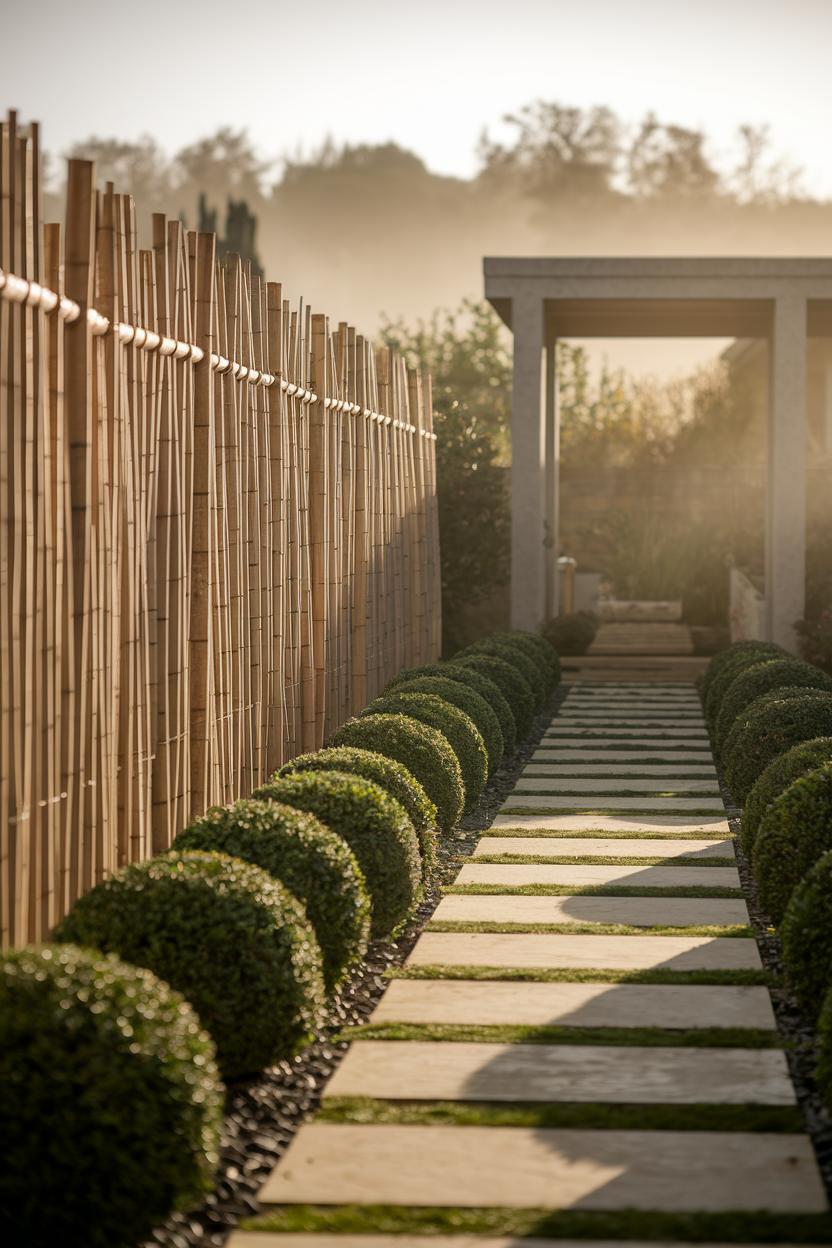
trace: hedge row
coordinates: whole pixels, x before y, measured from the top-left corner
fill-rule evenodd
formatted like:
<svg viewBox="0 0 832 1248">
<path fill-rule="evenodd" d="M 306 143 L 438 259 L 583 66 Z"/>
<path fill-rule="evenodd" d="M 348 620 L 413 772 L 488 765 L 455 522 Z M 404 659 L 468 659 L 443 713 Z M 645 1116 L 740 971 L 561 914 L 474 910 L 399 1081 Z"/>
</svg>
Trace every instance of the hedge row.
<svg viewBox="0 0 832 1248">
<path fill-rule="evenodd" d="M 711 663 L 701 688 L 714 744 L 733 795 L 744 803 L 741 841 L 750 859 L 762 906 L 780 928 L 784 958 L 790 979 L 803 1008 L 817 1021 L 821 1055 L 817 1078 L 828 1102 L 832 1105 L 832 680 L 827 674 L 764 643 L 746 643 L 730 648 Z"/>
<path fill-rule="evenodd" d="M 450 661 L 402 673 L 385 693 L 335 733 L 327 748 L 293 759 L 247 800 L 206 812 L 179 834 L 170 852 L 121 870 L 80 898 L 53 933 L 55 944 L 8 954 L 0 963 L 0 1129 L 18 1142 L 0 1176 L 0 1198 L 19 1241 L 37 1248 L 59 1242 L 130 1248 L 173 1209 L 191 1206 L 209 1188 L 220 1136 L 225 1080 L 256 1075 L 267 1065 L 296 1054 L 322 1025 L 327 997 L 363 956 L 369 939 L 392 936 L 413 911 L 435 866 L 438 833 L 451 834 L 465 810 L 474 807 L 488 778 L 528 731 L 533 716 L 560 678 L 559 660 L 549 642 L 530 634 L 506 631 L 484 639 Z"/>
</svg>

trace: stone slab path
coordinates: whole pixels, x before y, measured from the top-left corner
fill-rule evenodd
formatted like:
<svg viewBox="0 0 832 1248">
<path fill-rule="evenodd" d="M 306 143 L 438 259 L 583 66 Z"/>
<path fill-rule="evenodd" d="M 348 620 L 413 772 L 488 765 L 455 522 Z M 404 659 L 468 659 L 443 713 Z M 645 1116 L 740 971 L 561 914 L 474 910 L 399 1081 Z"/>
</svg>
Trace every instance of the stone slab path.
<svg viewBox="0 0 832 1248">
<path fill-rule="evenodd" d="M 805 1215 L 827 1212 L 827 1201 L 809 1137 L 797 1126 L 796 1100 L 745 902 L 740 895 L 733 846 L 697 697 L 689 685 L 628 681 L 574 684 L 520 778 L 444 898 L 325 1090 L 320 1118 L 303 1125 L 260 1194 L 263 1206 L 367 1206 L 369 1220 L 392 1205 L 400 1235 L 236 1233 L 230 1248 L 385 1248 L 472 1248 L 546 1248 L 545 1240 L 501 1238 L 494 1234 L 434 1236 L 407 1225 L 409 1209 L 553 1210 L 564 1214 Z M 536 1126 L 505 1124 L 505 1113 L 539 1112 L 551 1115 Z M 778 1126 L 754 1127 L 753 1113 L 791 1115 Z M 632 1117 L 602 1121 L 607 1106 Z M 551 1114 L 567 1112 L 569 1125 L 552 1124 Z M 610 1248 L 603 1235 L 580 1244 Z M 431 1107 L 442 1107 L 443 1121 L 431 1120 Z M 670 1246 L 648 1235 L 652 1248 Z"/>
</svg>

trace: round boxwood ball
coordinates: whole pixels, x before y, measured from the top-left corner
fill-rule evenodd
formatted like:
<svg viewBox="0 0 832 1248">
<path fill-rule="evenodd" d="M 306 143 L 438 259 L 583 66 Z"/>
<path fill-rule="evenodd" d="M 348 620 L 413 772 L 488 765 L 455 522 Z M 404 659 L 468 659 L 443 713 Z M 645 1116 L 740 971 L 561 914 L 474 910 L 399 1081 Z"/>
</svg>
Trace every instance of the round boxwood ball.
<svg viewBox="0 0 832 1248">
<path fill-rule="evenodd" d="M 826 993 L 820 1013 L 817 1028 L 817 1034 L 819 1046 L 819 1058 L 816 1074 L 816 1082 L 827 1107 L 832 1108 L 832 988 Z"/>
<path fill-rule="evenodd" d="M 313 814 L 347 842 L 359 863 L 371 900 L 371 934 L 374 939 L 389 937 L 410 913 L 421 893 L 422 865 L 415 829 L 404 808 L 380 786 L 357 775 L 339 772 L 307 771 L 273 778 L 255 791 L 255 797 L 273 800 Z"/>
<path fill-rule="evenodd" d="M 404 693 L 425 693 L 434 695 L 455 706 L 469 717 L 480 732 L 488 757 L 488 773 L 492 774 L 499 766 L 504 752 L 502 733 L 497 715 L 488 702 L 471 688 L 460 682 L 437 676 L 422 676 L 392 684 L 387 692 Z"/>
<path fill-rule="evenodd" d="M 301 903 L 281 884 L 259 867 L 218 853 L 172 853 L 124 868 L 80 897 L 54 934 L 56 939 L 117 953 L 122 959 L 150 969 L 190 1000 L 216 1044 L 218 1062 L 226 1079 L 252 1074 L 278 1060 L 292 1056 L 308 1041 L 320 1019 L 324 998 L 321 952 Z"/>
<path fill-rule="evenodd" d="M 120 962 L 116 957 L 66 944 L 8 951 L 0 960 L 0 1117 L 4 1158 L 0 1173 L 0 1204 L 7 1243 L 34 1248 L 82 1244 L 91 1248 L 127 1248 L 144 1240 L 173 1209 L 192 1207 L 211 1186 L 223 1117 L 223 1093 L 214 1058 L 214 1046 L 188 1002 L 148 970 Z"/>
<path fill-rule="evenodd" d="M 326 985 L 330 990 L 340 982 L 348 968 L 361 959 L 366 949 L 369 927 L 370 903 L 359 864 L 345 841 L 310 814 L 276 802 L 247 799 L 225 807 L 213 807 L 179 834 L 174 844 L 175 851 L 217 851 L 259 866 L 280 882 L 303 904 L 320 946 Z"/>
<path fill-rule="evenodd" d="M 781 648 L 773 643 L 753 642 L 741 646 L 737 646 L 728 651 L 718 669 L 714 671 L 703 695 L 703 703 L 706 720 L 712 725 L 716 721 L 724 696 L 734 679 L 743 671 L 766 658 L 788 657 Z"/>
<path fill-rule="evenodd" d="M 697 681 L 704 700 L 707 695 L 713 682 L 724 667 L 732 662 L 735 656 L 746 651 L 753 651 L 759 654 L 787 654 L 784 650 L 776 644 L 757 640 L 747 640 L 736 642 L 720 651 L 711 659 L 704 673 Z"/>
<path fill-rule="evenodd" d="M 517 742 L 521 742 L 529 734 L 534 718 L 536 702 L 531 687 L 517 668 L 503 658 L 481 652 L 463 652 L 454 656 L 453 663 L 463 667 L 469 667 L 487 677 L 497 684 L 510 706 L 515 723 Z"/>
<path fill-rule="evenodd" d="M 741 844 L 749 859 L 753 854 L 754 842 L 762 819 L 771 803 L 795 780 L 827 762 L 832 762 L 832 736 L 817 738 L 798 744 L 773 760 L 755 782 L 749 793 L 742 813 Z"/>
<path fill-rule="evenodd" d="M 530 658 L 515 642 L 491 636 L 480 640 L 467 647 L 461 654 L 466 655 L 484 654 L 493 656 L 506 662 L 520 674 L 524 681 L 525 686 L 531 693 L 534 711 L 539 710 L 544 705 L 549 689 L 543 679 L 538 660 Z"/>
<path fill-rule="evenodd" d="M 316 752 L 298 756 L 285 765 L 276 773 L 278 777 L 293 774 L 300 771 L 336 771 L 360 776 L 377 784 L 402 805 L 412 821 L 418 839 L 425 879 L 431 874 L 436 864 L 436 831 L 437 813 L 435 805 L 428 797 L 423 787 L 402 763 L 373 751 L 343 746 L 326 748 Z"/>
<path fill-rule="evenodd" d="M 755 842 L 753 872 L 758 885 L 761 904 L 776 922 L 781 921 L 793 890 L 813 864 L 828 850 L 832 849 L 832 765 L 826 764 L 796 780 L 771 803 L 763 818 Z"/>
<path fill-rule="evenodd" d="M 399 673 L 391 687 L 395 687 L 416 678 L 435 676 L 454 681 L 474 690 L 490 705 L 498 719 L 503 742 L 504 757 L 514 753 L 516 746 L 516 724 L 510 705 L 498 686 L 494 681 L 472 667 L 459 665 L 452 662 L 445 662 L 426 665 L 420 668 L 405 669 Z"/>
<path fill-rule="evenodd" d="M 817 860 L 794 890 L 780 928 L 781 944 L 789 978 L 802 1007 L 810 1018 L 816 1018 L 826 993 L 832 982 L 832 852 L 828 852 Z"/>
<path fill-rule="evenodd" d="M 441 732 L 446 738 L 457 757 L 462 775 L 465 795 L 465 811 L 475 807 L 487 780 L 488 758 L 483 738 L 469 716 L 452 704 L 433 694 L 396 690 L 382 695 L 371 703 L 362 714 L 404 714 Z"/>
<path fill-rule="evenodd" d="M 739 715 L 726 740 L 722 755 L 726 781 L 735 799 L 743 803 L 757 779 L 772 760 L 795 745 L 821 736 L 832 735 L 832 694 L 818 690 L 785 688 L 762 696 Z"/>
<path fill-rule="evenodd" d="M 561 664 L 557 651 L 550 641 L 540 634 L 522 630 L 505 630 L 491 634 L 492 639 L 516 645 L 537 664 L 546 682 L 547 691 L 551 693 L 561 680 Z"/>
<path fill-rule="evenodd" d="M 770 659 L 766 658 L 743 670 L 732 682 L 725 693 L 716 720 L 713 736 L 717 752 L 720 752 L 738 715 L 760 696 L 785 687 L 797 688 L 802 687 L 832 691 L 832 678 L 816 667 L 797 658 Z"/>
<path fill-rule="evenodd" d="M 465 792 L 459 763 L 456 755 L 441 732 L 408 716 L 400 714 L 374 714 L 348 720 L 331 737 L 332 746 L 349 746 L 373 751 L 400 762 L 411 771 L 436 807 L 439 829 L 446 833 L 452 832 L 461 817 L 465 799 Z"/>
</svg>

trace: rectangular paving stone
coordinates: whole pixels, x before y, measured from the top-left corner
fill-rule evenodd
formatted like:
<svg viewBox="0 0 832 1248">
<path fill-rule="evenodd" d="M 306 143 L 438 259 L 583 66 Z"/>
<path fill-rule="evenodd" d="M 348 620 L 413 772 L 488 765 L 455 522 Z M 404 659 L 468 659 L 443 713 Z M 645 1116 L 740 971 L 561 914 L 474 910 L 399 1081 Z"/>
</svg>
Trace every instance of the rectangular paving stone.
<svg viewBox="0 0 832 1248">
<path fill-rule="evenodd" d="M 670 750 L 677 754 L 681 750 L 688 754 L 705 754 L 711 758 L 711 745 L 705 738 L 681 738 L 677 736 L 665 736 L 663 732 L 652 738 L 641 733 L 612 735 L 607 730 L 600 733 L 578 734 L 564 729 L 562 734 L 548 730 L 540 740 L 538 750 L 636 750 L 643 755 L 654 749 L 656 754 L 665 754 Z"/>
<path fill-rule="evenodd" d="M 797 1102 L 782 1049 L 720 1049 L 717 1053 L 707 1048 L 525 1044 L 360 1040 L 353 1043 L 324 1091 L 324 1099 L 342 1096 L 394 1100 L 429 1100 L 556 1103 L 561 1102 L 668 1105 L 713 1104 L 791 1106 Z"/>
<path fill-rule="evenodd" d="M 710 867 L 653 865 L 565 864 L 497 864 L 472 862 L 464 864 L 456 878 L 455 884 L 483 884 L 517 886 L 521 885 L 550 884 L 580 887 L 612 885 L 636 887 L 673 887 L 740 888 L 739 877 L 736 868 L 726 866 Z"/>
<path fill-rule="evenodd" d="M 587 715 L 559 715 L 545 731 L 548 736 L 564 728 L 583 729 L 584 733 L 600 733 L 607 730 L 611 735 L 616 733 L 643 734 L 647 736 L 658 736 L 665 734 L 672 736 L 693 736 L 707 738 L 707 730 L 698 724 L 688 724 L 687 720 L 633 719 L 594 719 Z"/>
<path fill-rule="evenodd" d="M 261 1203 L 365 1204 L 601 1210 L 822 1212 L 828 1207 L 808 1136 L 730 1132 L 619 1131 L 385 1124 L 361 1125 L 312 1122 L 303 1126 L 260 1193 Z"/>
<path fill-rule="evenodd" d="M 582 764 L 611 765 L 627 762 L 634 765 L 674 766 L 680 768 L 699 766 L 713 768 L 713 758 L 710 750 L 645 748 L 623 749 L 617 748 L 620 742 L 611 748 L 599 748 L 585 744 L 562 749 L 562 743 L 548 745 L 543 742 L 531 755 L 530 764 L 539 765 L 567 764 L 572 767 Z"/>
<path fill-rule="evenodd" d="M 676 797 L 662 798 L 594 795 L 589 799 L 577 794 L 573 797 L 521 795 L 509 795 L 501 808 L 501 812 L 523 807 L 535 811 L 583 810 L 594 811 L 612 810 L 617 811 L 636 811 L 646 814 L 662 811 L 669 812 L 697 811 L 714 812 L 725 810 L 721 797 Z"/>
<path fill-rule="evenodd" d="M 693 762 L 686 765 L 669 762 L 652 762 L 586 763 L 563 761 L 557 762 L 537 761 L 533 758 L 522 771 L 520 779 L 530 776 L 540 778 L 556 776 L 571 777 L 594 777 L 599 779 L 655 777 L 666 780 L 693 779 L 714 780 L 717 775 L 715 767 L 709 762 Z"/>
<path fill-rule="evenodd" d="M 548 775 L 529 775 L 526 768 L 515 785 L 515 795 L 525 792 L 547 792 L 555 788 L 567 793 L 603 795 L 618 792 L 641 793 L 672 792 L 676 794 L 687 793 L 701 793 L 713 796 L 720 796 L 717 779 L 703 778 L 629 778 L 625 776 L 611 777 L 607 779 L 574 777 L 555 772 Z"/>
<path fill-rule="evenodd" d="M 541 857 L 592 856 L 667 857 L 706 858 L 734 857 L 734 842 L 730 839 L 711 840 L 647 839 L 630 838 L 626 840 L 597 838 L 503 837 L 484 834 L 473 850 L 474 857 L 499 854 L 527 854 Z"/>
<path fill-rule="evenodd" d="M 665 832 L 670 836 L 695 832 L 713 836 L 727 834 L 730 830 L 726 815 L 701 815 L 695 818 L 665 814 L 660 816 L 647 815 L 631 816 L 624 814 L 524 814 L 508 813 L 496 815 L 492 823 L 491 828 L 518 828 L 531 831 L 624 832 L 636 834 L 659 831 Z"/>
<path fill-rule="evenodd" d="M 749 922 L 746 904 L 741 898 L 628 897 L 556 896 L 517 894 L 450 894 L 443 897 L 433 916 L 438 921 L 510 923 L 530 925 L 541 923 L 572 923 L 625 924 L 638 927 L 668 926 L 743 925 Z"/>
<path fill-rule="evenodd" d="M 663 968 L 676 971 L 740 969 L 762 969 L 755 940 L 742 937 L 718 937 L 571 935 L 513 932 L 507 933 L 427 932 L 420 936 L 407 960 L 407 965 L 440 965 L 545 969 L 644 970 Z M 444 898 L 441 906 L 447 901 L 506 900 L 497 898 Z"/>
<path fill-rule="evenodd" d="M 620 720 L 641 722 L 678 723 L 684 726 L 704 726 L 704 720 L 700 712 L 691 711 L 682 713 L 677 709 L 660 710 L 649 708 L 636 709 L 624 707 L 617 709 L 606 707 L 581 707 L 564 704 L 553 722 L 562 717 L 598 720 L 607 719 L 612 723 Z"/>
<path fill-rule="evenodd" d="M 474 1025 L 565 1026 L 624 1028 L 645 1026 L 684 1029 L 741 1027 L 776 1031 L 776 1022 L 767 988 L 754 986 L 605 984 L 601 983 L 546 983 L 515 981 L 439 980 L 397 980 L 391 981 L 372 1016 L 371 1023 Z"/>
</svg>

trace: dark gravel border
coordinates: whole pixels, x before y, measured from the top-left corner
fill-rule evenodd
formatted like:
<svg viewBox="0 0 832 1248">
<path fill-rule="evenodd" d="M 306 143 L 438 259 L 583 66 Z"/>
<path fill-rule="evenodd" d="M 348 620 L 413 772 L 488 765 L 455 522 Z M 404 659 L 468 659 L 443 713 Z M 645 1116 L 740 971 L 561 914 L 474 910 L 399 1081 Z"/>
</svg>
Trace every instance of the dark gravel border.
<svg viewBox="0 0 832 1248">
<path fill-rule="evenodd" d="M 258 1212 L 257 1193 L 305 1119 L 316 1111 L 323 1089 L 349 1046 L 333 1043 L 331 1037 L 344 1027 L 366 1022 L 387 986 L 386 970 L 403 963 L 442 897 L 442 887 L 453 881 L 459 870 L 458 857 L 470 855 L 482 832 L 492 822 L 570 687 L 562 683 L 542 710 L 522 747 L 496 771 L 473 813 L 464 818 L 456 836 L 440 845 L 434 883 L 397 941 L 373 943 L 362 966 L 336 997 L 323 1036 L 295 1059 L 272 1067 L 253 1083 L 229 1087 L 225 1128 L 214 1189 L 202 1206 L 184 1214 L 175 1214 L 146 1241 L 146 1248 L 220 1248 L 240 1220 Z"/>
</svg>

